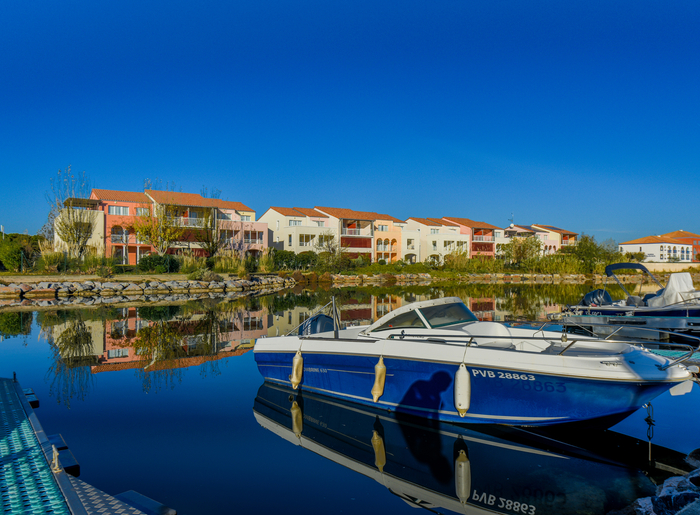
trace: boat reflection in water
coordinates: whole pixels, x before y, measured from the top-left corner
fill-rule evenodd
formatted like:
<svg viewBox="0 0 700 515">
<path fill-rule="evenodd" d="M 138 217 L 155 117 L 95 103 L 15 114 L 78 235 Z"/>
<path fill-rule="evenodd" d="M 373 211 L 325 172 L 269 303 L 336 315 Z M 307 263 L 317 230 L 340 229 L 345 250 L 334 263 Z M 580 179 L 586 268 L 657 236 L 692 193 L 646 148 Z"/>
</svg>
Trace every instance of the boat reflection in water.
<svg viewBox="0 0 700 515">
<path fill-rule="evenodd" d="M 673 475 L 686 473 L 681 454 L 607 431 L 594 432 L 574 445 L 521 429 L 486 425 L 458 426 L 374 409 L 265 382 L 260 388 L 254 404 L 254 416 L 262 426 L 288 441 L 373 479 L 412 506 L 473 514 L 483 513 L 530 514 L 606 513 L 629 506 L 635 499 L 655 494 L 655 484 Z M 649 461 L 650 450 L 656 461 Z"/>
</svg>

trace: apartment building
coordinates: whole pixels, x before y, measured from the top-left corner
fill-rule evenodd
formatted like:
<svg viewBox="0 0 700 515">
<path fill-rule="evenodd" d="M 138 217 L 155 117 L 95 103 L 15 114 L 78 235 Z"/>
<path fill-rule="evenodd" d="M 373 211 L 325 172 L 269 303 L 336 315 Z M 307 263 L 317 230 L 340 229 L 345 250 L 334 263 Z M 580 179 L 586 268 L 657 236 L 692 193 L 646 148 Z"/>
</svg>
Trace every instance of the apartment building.
<svg viewBox="0 0 700 515">
<path fill-rule="evenodd" d="M 337 239 L 337 232 L 336 227 L 331 227 L 329 216 L 312 208 L 299 208 L 271 207 L 260 217 L 259 221 L 267 224 L 269 245 L 275 249 L 291 251 L 297 253 L 316 250 L 324 245 L 324 238 L 332 237 Z"/>
<path fill-rule="evenodd" d="M 678 239 L 661 235 L 663 236 L 649 236 L 625 242 L 619 244 L 619 250 L 624 253 L 628 252 L 632 253 L 641 252 L 645 253 L 645 261 L 652 262 L 692 262 L 694 249 L 692 244 L 686 243 Z"/>
<path fill-rule="evenodd" d="M 444 261 L 445 256 L 455 252 L 462 253 L 469 253 L 470 237 L 468 234 L 462 234 L 458 224 L 443 219 L 410 217 L 406 222 L 406 226 L 407 230 L 415 232 L 419 235 L 419 249 L 418 260 L 421 261 L 431 260 L 440 263 Z"/>
<path fill-rule="evenodd" d="M 578 233 L 573 232 L 549 225 L 533 224 L 530 226 L 533 230 L 546 232 L 546 238 L 542 239 L 543 243 L 543 251 L 547 254 L 557 252 L 560 248 L 575 245 L 577 242 Z"/>
<path fill-rule="evenodd" d="M 540 240 L 542 247 L 542 255 L 548 255 L 557 252 L 560 247 L 559 235 L 543 229 L 540 229 L 534 226 L 528 226 L 511 224 L 503 230 L 504 239 L 506 244 L 514 237 L 534 237 Z M 498 241 L 497 245 L 502 242 Z"/>
<path fill-rule="evenodd" d="M 471 241 L 469 252 L 470 257 L 482 256 L 492 258 L 496 256 L 495 232 L 502 230 L 500 228 L 485 222 L 475 221 L 466 218 L 454 217 L 443 217 L 443 219 L 458 226 L 461 234 L 468 235 Z"/>
<path fill-rule="evenodd" d="M 168 249 L 167 253 L 176 253 L 187 249 L 198 255 L 206 254 L 197 238 L 197 231 L 203 230 L 209 222 L 213 223 L 217 236 L 225 242 L 224 247 L 255 255 L 267 247 L 267 225 L 255 221 L 255 211 L 241 203 L 203 197 L 198 194 L 153 190 L 135 192 L 99 189 L 93 189 L 89 199 L 71 199 L 67 200 L 68 209 L 86 209 L 94 212 L 95 222 L 92 235 L 88 244 L 103 248 L 106 256 L 115 257 L 121 264 L 137 264 L 141 257 L 155 251 L 151 245 L 137 238 L 134 231 L 134 223 L 138 217 L 156 216 L 168 216 L 173 220 L 175 226 L 184 229 L 181 238 Z M 59 249 L 62 243 L 56 234 L 55 241 Z"/>
<path fill-rule="evenodd" d="M 700 261 L 699 257 L 700 253 L 700 235 L 686 231 L 682 230 L 678 230 L 672 232 L 661 235 L 661 237 L 669 237 L 688 245 L 692 245 L 691 257 L 693 262 L 697 262 Z"/>
</svg>

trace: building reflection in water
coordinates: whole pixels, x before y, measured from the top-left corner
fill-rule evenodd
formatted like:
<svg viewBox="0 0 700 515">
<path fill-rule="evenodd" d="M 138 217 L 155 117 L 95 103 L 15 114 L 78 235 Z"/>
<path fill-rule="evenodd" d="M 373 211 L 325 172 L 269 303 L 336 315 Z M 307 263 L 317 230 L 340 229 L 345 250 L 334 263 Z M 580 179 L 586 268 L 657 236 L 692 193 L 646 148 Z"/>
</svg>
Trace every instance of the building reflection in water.
<svg viewBox="0 0 700 515">
<path fill-rule="evenodd" d="M 252 349 L 257 338 L 280 336 L 294 330 L 330 299 L 333 292 L 318 290 L 313 292 L 302 291 L 227 301 L 207 299 L 180 304 L 118 308 L 103 307 L 92 310 L 70 310 L 38 313 L 37 319 L 54 352 L 54 363 L 48 374 L 59 402 L 69 403 L 71 398 L 83 398 L 90 389 L 93 374 L 132 369 L 141 379 L 145 391 L 175 387 L 180 382 L 182 370 L 193 366 L 198 367 L 202 375 L 219 375 L 218 362 L 224 358 L 242 355 Z M 396 309 L 413 302 L 444 296 L 459 296 L 479 319 L 485 321 L 503 321 L 515 319 L 545 320 L 548 313 L 559 311 L 561 303 L 581 297 L 581 287 L 572 285 L 543 285 L 538 288 L 516 288 L 505 285 L 461 285 L 451 288 L 422 287 L 415 289 L 383 292 L 379 289 L 335 290 L 342 327 L 369 324 Z"/>
</svg>

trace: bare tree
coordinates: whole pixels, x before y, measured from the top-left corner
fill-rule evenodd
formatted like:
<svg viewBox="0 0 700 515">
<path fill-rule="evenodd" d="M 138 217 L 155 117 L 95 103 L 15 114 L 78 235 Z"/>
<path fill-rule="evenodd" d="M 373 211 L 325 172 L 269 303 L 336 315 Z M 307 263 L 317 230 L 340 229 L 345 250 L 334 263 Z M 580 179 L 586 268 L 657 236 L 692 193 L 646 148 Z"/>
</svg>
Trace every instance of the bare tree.
<svg viewBox="0 0 700 515">
<path fill-rule="evenodd" d="M 58 170 L 56 178 L 51 179 L 50 184 L 51 191 L 46 193 L 46 197 L 51 207 L 49 220 L 52 212 L 55 217 L 53 225 L 54 238 L 60 240 L 66 247 L 71 256 L 81 258 L 85 252 L 96 225 L 98 212 L 89 208 L 87 201 L 91 192 L 91 187 L 85 172 L 73 175 L 70 165 L 64 171 Z"/>
<path fill-rule="evenodd" d="M 202 220 L 202 225 L 194 234 L 196 240 L 201 244 L 202 248 L 207 252 L 209 257 L 213 257 L 221 250 L 226 247 L 228 243 L 219 229 L 216 216 L 212 211 L 207 211 Z"/>
</svg>

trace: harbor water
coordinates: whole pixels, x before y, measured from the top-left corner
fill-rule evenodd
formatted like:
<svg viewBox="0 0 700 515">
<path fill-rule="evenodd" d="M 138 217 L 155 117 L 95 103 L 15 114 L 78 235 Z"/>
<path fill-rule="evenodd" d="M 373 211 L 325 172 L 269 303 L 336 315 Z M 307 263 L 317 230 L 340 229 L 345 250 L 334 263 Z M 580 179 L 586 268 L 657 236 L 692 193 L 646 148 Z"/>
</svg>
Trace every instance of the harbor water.
<svg viewBox="0 0 700 515">
<path fill-rule="evenodd" d="M 509 428 L 460 427 L 398 417 L 386 412 L 364 410 L 311 395 L 295 395 L 276 385 L 265 384 L 257 369 L 252 349 L 256 339 L 286 334 L 336 294 L 343 325 L 366 324 L 408 302 L 446 295 L 459 295 L 480 319 L 500 321 L 511 319 L 544 320 L 564 304 L 577 302 L 589 287 L 576 285 L 472 285 L 459 288 L 412 287 L 283 292 L 273 295 L 232 300 L 209 298 L 171 304 L 0 312 L 0 378 L 16 374 L 23 387 L 33 388 L 41 404 L 36 412 L 47 434 L 60 433 L 81 465 L 81 479 L 110 494 L 135 490 L 184 514 L 235 513 L 412 513 L 416 506 L 442 513 L 508 513 L 551 514 L 613 513 L 623 510 L 638 498 L 652 496 L 663 479 L 683 470 L 682 457 L 700 446 L 698 385 L 684 396 L 665 394 L 654 401 L 652 409 L 639 411 L 606 432 L 573 431 L 553 439 Z M 610 445 L 621 434 L 624 443 Z M 665 463 L 666 472 L 652 463 Z"/>
</svg>

